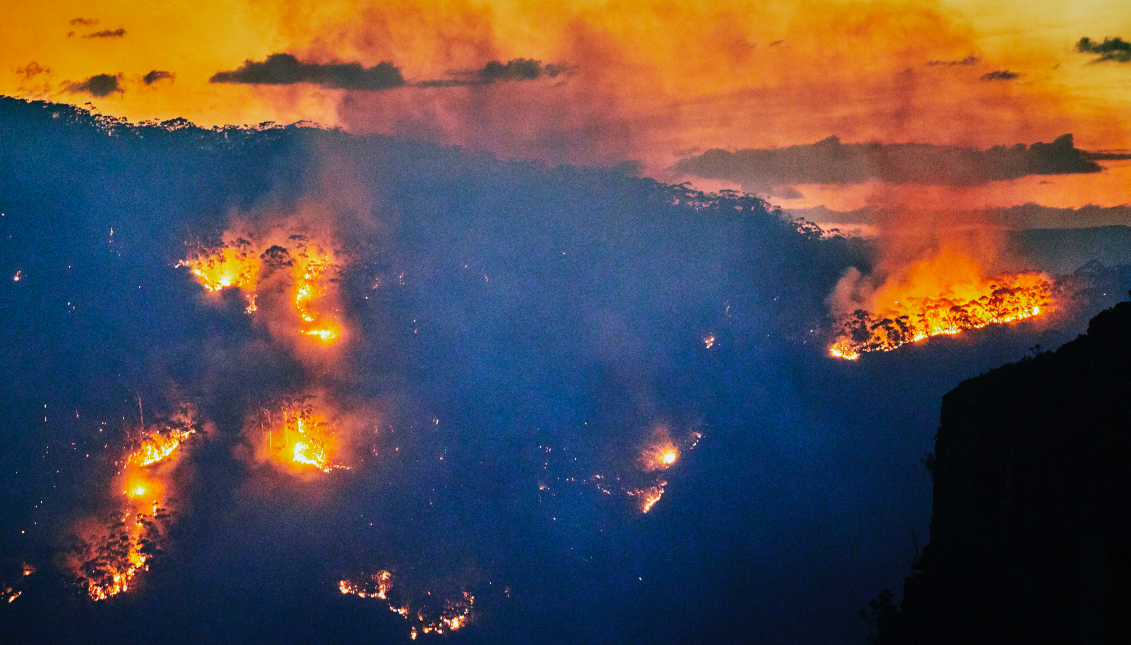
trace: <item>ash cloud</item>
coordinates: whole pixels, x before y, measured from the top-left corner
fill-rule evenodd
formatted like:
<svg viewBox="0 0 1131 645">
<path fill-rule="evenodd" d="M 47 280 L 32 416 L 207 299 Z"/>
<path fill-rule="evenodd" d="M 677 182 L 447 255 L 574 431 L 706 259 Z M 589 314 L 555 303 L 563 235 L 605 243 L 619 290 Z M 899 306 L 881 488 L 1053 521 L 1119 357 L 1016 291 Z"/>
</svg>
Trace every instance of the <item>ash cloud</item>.
<svg viewBox="0 0 1131 645">
<path fill-rule="evenodd" d="M 103 30 L 84 35 L 83 38 L 89 39 L 108 38 L 122 38 L 126 33 L 123 27 L 115 30 Z"/>
<path fill-rule="evenodd" d="M 255 85 L 287 85 L 303 83 L 314 84 L 333 89 L 362 90 L 377 91 L 401 87 L 406 84 L 401 72 L 391 61 L 383 61 L 372 67 L 365 67 L 359 63 L 312 63 L 300 61 L 290 53 L 270 54 L 264 62 L 246 60 L 237 70 L 217 72 L 209 79 L 210 83 L 248 84 Z"/>
<path fill-rule="evenodd" d="M 997 70 L 985 74 L 980 77 L 980 81 L 1007 81 L 1014 80 L 1020 77 L 1020 74 L 1007 70 Z"/>
<path fill-rule="evenodd" d="M 142 77 L 143 83 L 148 86 L 162 80 L 174 81 L 176 75 L 172 72 L 159 70 L 152 70 Z"/>
<path fill-rule="evenodd" d="M 1101 42 L 1094 41 L 1087 37 L 1083 37 L 1075 44 L 1075 50 L 1080 53 L 1086 53 L 1099 54 L 1099 57 L 1090 62 L 1095 63 L 1108 62 L 1125 63 L 1131 62 L 1131 42 L 1124 41 L 1121 37 L 1106 38 Z"/>
<path fill-rule="evenodd" d="M 95 18 L 87 18 L 79 17 L 73 19 L 69 21 L 69 24 L 73 26 L 92 26 L 98 24 L 99 20 Z"/>
<path fill-rule="evenodd" d="M 1100 172 L 1102 168 L 1083 151 L 1075 148 L 1072 135 L 1067 133 L 1050 143 L 1018 144 L 1011 146 L 996 146 L 985 150 L 927 144 L 889 144 L 875 143 L 843 144 L 836 135 L 810 145 L 799 145 L 776 149 L 746 149 L 733 152 L 716 149 L 680 161 L 674 166 L 677 171 L 704 178 L 725 180 L 740 183 L 747 191 L 768 192 L 779 186 L 802 184 L 856 184 L 874 180 L 895 184 L 911 184 L 961 186 L 983 185 L 993 181 L 1010 180 L 1027 176 Z"/>
<path fill-rule="evenodd" d="M 100 74 L 92 76 L 82 81 L 76 82 L 68 81 L 64 83 L 64 90 L 70 93 L 87 93 L 96 97 L 106 97 L 116 93 L 125 93 L 121 85 L 124 76 L 120 73 L 115 75 L 107 74 Z"/>
</svg>

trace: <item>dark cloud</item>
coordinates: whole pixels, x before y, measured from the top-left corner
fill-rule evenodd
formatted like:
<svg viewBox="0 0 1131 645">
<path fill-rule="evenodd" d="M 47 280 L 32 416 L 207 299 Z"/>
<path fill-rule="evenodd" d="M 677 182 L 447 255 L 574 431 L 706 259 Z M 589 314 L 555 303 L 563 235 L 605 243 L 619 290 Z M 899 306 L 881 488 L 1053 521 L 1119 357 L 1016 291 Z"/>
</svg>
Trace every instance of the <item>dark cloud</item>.
<svg viewBox="0 0 1131 645">
<path fill-rule="evenodd" d="M 488 62 L 479 73 L 480 78 L 486 82 L 521 80 L 534 80 L 543 76 L 556 77 L 570 68 L 564 64 L 550 64 L 543 67 L 540 61 L 529 59 L 512 59 L 505 64 L 495 61 Z"/>
<path fill-rule="evenodd" d="M 84 35 L 83 38 L 123 38 L 126 32 L 123 27 L 115 30 L 104 30 Z"/>
<path fill-rule="evenodd" d="M 504 81 L 520 81 L 535 80 L 545 77 L 555 78 L 574 69 L 565 63 L 543 65 L 540 60 L 517 58 L 504 63 L 497 61 L 490 61 L 483 68 L 476 70 L 462 70 L 453 73 L 458 78 L 423 81 L 415 84 L 419 87 L 464 87 Z"/>
<path fill-rule="evenodd" d="M 95 18 L 87 18 L 80 17 L 69 20 L 69 24 L 73 26 L 75 25 L 90 26 L 97 24 L 99 20 Z"/>
<path fill-rule="evenodd" d="M 894 184 L 954 185 L 958 186 L 981 185 L 992 181 L 1016 179 L 1024 176 L 1099 172 L 1102 168 L 1088 157 L 1088 153 L 1074 147 L 1073 138 L 1069 133 L 1050 143 L 1035 143 L 1031 145 L 997 146 L 984 150 L 926 144 L 888 144 L 874 143 L 844 144 L 835 136 L 811 145 L 800 145 L 777 149 L 748 149 L 732 152 L 716 149 L 679 161 L 675 167 L 678 171 L 705 178 L 738 182 L 748 191 L 771 192 L 775 187 L 800 184 L 855 184 L 875 179 Z"/>
<path fill-rule="evenodd" d="M 1089 205 L 1078 208 L 1058 208 L 1029 203 L 1020 205 L 984 209 L 936 211 L 929 209 L 914 211 L 909 214 L 909 221 L 928 222 L 943 219 L 957 226 L 987 224 L 1015 231 L 1031 229 L 1095 229 L 1118 226 L 1131 228 L 1131 205 L 1125 205 L 1106 207 Z M 886 215 L 883 209 L 867 207 L 849 211 L 836 211 L 823 206 L 808 208 L 791 208 L 784 211 L 793 217 L 800 217 L 810 221 L 855 225 L 879 225 L 885 221 Z"/>
<path fill-rule="evenodd" d="M 1100 54 L 1099 58 L 1095 59 L 1091 62 L 1111 62 L 1126 63 L 1131 62 L 1131 42 L 1126 42 L 1119 37 L 1111 38 L 1105 38 L 1102 43 L 1098 43 L 1087 37 L 1082 37 L 1075 47 L 1076 51 L 1082 53 L 1091 53 Z"/>
<path fill-rule="evenodd" d="M 220 71 L 210 78 L 209 83 L 285 85 L 304 83 L 317 84 L 328 88 L 358 90 L 382 90 L 405 86 L 405 81 L 400 70 L 390 61 L 382 61 L 378 65 L 367 68 L 358 63 L 309 63 L 301 62 L 291 54 L 270 54 L 264 62 L 246 60 L 242 66 L 233 71 Z"/>
<path fill-rule="evenodd" d="M 120 84 L 123 78 L 122 74 L 113 75 L 107 74 L 99 74 L 88 78 L 80 82 L 65 82 L 64 86 L 66 91 L 72 93 L 88 93 L 96 97 L 105 97 L 115 93 L 125 93 Z"/>
<path fill-rule="evenodd" d="M 168 71 L 152 70 L 143 77 L 142 80 L 146 85 L 151 85 L 158 81 L 167 79 L 171 81 L 175 78 L 175 74 Z"/>
<path fill-rule="evenodd" d="M 935 67 L 936 66 L 948 67 L 963 66 L 970 66 L 975 65 L 980 62 L 981 58 L 972 54 L 960 60 L 931 60 L 927 62 L 927 66 Z"/>
<path fill-rule="evenodd" d="M 1123 150 L 1104 150 L 1102 151 L 1088 151 L 1085 153 L 1087 158 L 1093 160 L 1122 160 L 1131 159 L 1131 151 Z"/>
<path fill-rule="evenodd" d="M 37 62 L 31 61 L 25 66 L 14 69 L 16 74 L 24 78 L 24 80 L 29 80 L 41 74 L 50 74 L 51 70 L 38 64 Z"/>
<path fill-rule="evenodd" d="M 979 80 L 986 81 L 1007 81 L 1017 79 L 1021 74 L 1006 70 L 999 70 L 987 73 L 981 76 Z"/>
</svg>

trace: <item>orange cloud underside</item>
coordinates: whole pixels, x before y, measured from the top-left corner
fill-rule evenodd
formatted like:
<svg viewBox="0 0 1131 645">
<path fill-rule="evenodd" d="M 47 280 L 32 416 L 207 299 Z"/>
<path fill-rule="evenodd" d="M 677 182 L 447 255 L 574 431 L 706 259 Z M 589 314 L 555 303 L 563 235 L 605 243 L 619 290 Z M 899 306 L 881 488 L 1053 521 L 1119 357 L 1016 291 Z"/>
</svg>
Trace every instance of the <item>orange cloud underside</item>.
<svg viewBox="0 0 1131 645">
<path fill-rule="evenodd" d="M 46 9 L 0 8 L 0 18 L 14 27 L 0 54 L 13 67 L 0 73 L 0 93 L 93 103 L 104 112 L 133 119 L 184 117 L 204 125 L 309 119 L 362 132 L 424 134 L 440 142 L 486 149 L 502 154 L 590 164 L 640 159 L 658 176 L 686 149 L 760 147 L 810 143 L 834 133 L 846 141 L 911 141 L 976 146 L 1048 140 L 1071 131 L 1082 148 L 1131 148 L 1131 128 L 1111 114 L 1123 114 L 1131 104 L 1125 69 L 1088 64 L 1088 57 L 1070 51 L 1079 36 L 1101 37 L 1131 19 L 1119 18 L 1113 1 L 1066 9 L 968 2 L 698 2 L 675 0 L 552 2 L 211 2 L 174 8 L 120 1 L 59 3 Z M 573 64 L 577 70 L 565 77 L 478 87 L 349 92 L 309 86 L 262 87 L 208 84 L 210 75 L 283 51 L 314 61 L 395 62 L 410 83 L 481 67 L 488 61 L 522 57 Z M 101 98 L 64 93 L 60 84 L 102 73 L 123 74 L 124 92 Z M 126 29 L 123 39 L 82 39 L 85 28 L 68 24 L 75 17 L 98 18 L 97 29 Z M 140 77 L 154 68 L 175 73 L 176 79 L 145 86 Z M 13 72 L 33 60 L 52 72 L 29 80 Z M 983 82 L 980 76 L 1005 68 L 1021 75 L 1014 81 Z M 974 65 L 927 66 L 929 60 L 959 60 L 974 55 Z"/>
</svg>

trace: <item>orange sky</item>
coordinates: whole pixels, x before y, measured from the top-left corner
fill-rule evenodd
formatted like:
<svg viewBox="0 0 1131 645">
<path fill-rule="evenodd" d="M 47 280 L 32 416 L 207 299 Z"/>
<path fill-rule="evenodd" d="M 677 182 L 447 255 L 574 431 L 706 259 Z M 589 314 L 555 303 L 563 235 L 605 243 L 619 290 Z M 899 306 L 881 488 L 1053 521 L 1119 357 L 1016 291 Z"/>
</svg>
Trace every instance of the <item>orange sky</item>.
<svg viewBox="0 0 1131 645">
<path fill-rule="evenodd" d="M 682 155 L 709 148 L 771 147 L 811 143 L 835 134 L 845 141 L 920 142 L 978 147 L 1051 140 L 1070 131 L 1083 149 L 1131 148 L 1131 64 L 1088 64 L 1093 57 L 1072 51 L 1080 37 L 1131 36 L 1131 15 L 1115 0 L 1036 3 L 1016 0 L 928 2 L 784 2 L 649 0 L 556 2 L 253 0 L 173 4 L 108 0 L 55 3 L 46 8 L 0 6 L 6 37 L 0 43 L 0 93 L 81 104 L 89 101 L 104 113 L 139 120 L 184 117 L 202 125 L 307 119 L 356 131 L 399 134 L 490 150 L 501 156 L 603 164 L 639 159 L 653 177 L 679 179 L 665 170 Z M 368 66 L 390 59 L 411 82 L 447 77 L 452 70 L 480 69 L 487 61 L 529 58 L 573 65 L 568 76 L 472 87 L 345 91 L 309 85 L 259 86 L 208 84 L 210 75 L 282 51 L 311 62 L 356 61 Z M 1057 206 L 1131 203 L 1128 173 L 1117 168 L 1096 176 L 1024 180 L 935 196 L 995 205 L 1034 201 Z M 801 205 L 860 206 L 875 189 L 864 187 L 803 187 Z M 68 92 L 65 85 L 97 74 L 121 74 L 121 92 L 102 98 Z M 140 78 L 152 69 L 173 72 L 176 78 L 146 86 Z M 980 81 L 986 73 L 1005 70 L 1020 75 L 1009 81 Z M 969 56 L 978 58 L 972 65 L 927 65 L 929 61 L 959 61 Z M 121 28 L 122 37 L 84 38 L 90 33 Z"/>
</svg>

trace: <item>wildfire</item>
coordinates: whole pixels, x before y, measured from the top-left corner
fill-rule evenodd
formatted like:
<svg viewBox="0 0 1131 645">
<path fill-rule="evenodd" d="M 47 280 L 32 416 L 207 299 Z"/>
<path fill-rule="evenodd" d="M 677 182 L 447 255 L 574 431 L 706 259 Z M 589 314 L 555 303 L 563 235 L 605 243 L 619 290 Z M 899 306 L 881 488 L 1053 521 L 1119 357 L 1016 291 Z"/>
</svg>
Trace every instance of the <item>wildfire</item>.
<svg viewBox="0 0 1131 645">
<path fill-rule="evenodd" d="M 659 443 L 646 447 L 640 457 L 641 462 L 645 471 L 648 472 L 659 470 L 664 470 L 675 464 L 679 457 L 679 448 L 669 439 L 665 439 Z"/>
<path fill-rule="evenodd" d="M 381 570 L 368 576 L 364 576 L 360 582 L 354 582 L 347 580 L 340 580 L 339 587 L 341 593 L 357 595 L 362 598 L 376 598 L 387 601 L 387 594 L 392 587 L 392 574 L 385 570 Z M 403 613 L 407 614 L 407 607 Z"/>
<path fill-rule="evenodd" d="M 260 269 L 260 259 L 251 251 L 251 242 L 241 237 L 218 248 L 194 250 L 189 258 L 177 263 L 177 267 L 187 267 L 208 292 L 213 293 L 231 287 L 239 288 L 247 294 L 248 304 L 246 311 L 251 314 L 257 310 L 255 302 L 255 291 Z"/>
<path fill-rule="evenodd" d="M 153 514 L 126 512 L 109 527 L 109 531 L 93 545 L 86 544 L 80 547 L 85 557 L 79 566 L 80 583 L 92 600 L 99 601 L 130 590 L 141 572 L 148 570 L 148 561 L 152 558 L 163 535 L 163 521 L 168 516 L 155 502 Z"/>
<path fill-rule="evenodd" d="M 335 269 L 332 255 L 320 249 L 312 249 L 306 246 L 304 238 L 298 237 L 299 244 L 294 262 L 293 271 L 294 307 L 301 320 L 301 333 L 327 343 L 337 341 L 339 334 L 339 325 L 316 312 L 315 304 L 328 296 L 330 278 Z"/>
<path fill-rule="evenodd" d="M 332 296 L 331 285 L 339 268 L 335 263 L 333 253 L 317 245 L 309 246 L 306 236 L 291 235 L 277 244 L 266 241 L 256 243 L 227 233 L 223 244 L 216 248 L 194 250 L 188 259 L 181 261 L 176 265 L 187 267 L 209 294 L 228 288 L 238 288 L 242 290 L 248 302 L 245 312 L 252 314 L 259 311 L 257 288 L 261 277 L 270 284 L 269 276 L 277 269 L 290 267 L 290 299 L 299 321 L 300 333 L 324 343 L 332 343 L 340 338 L 341 326 L 322 312 L 320 305 Z"/>
<path fill-rule="evenodd" d="M 401 616 L 410 623 L 410 638 L 415 640 L 419 634 L 441 634 L 456 631 L 470 623 L 473 617 L 474 596 L 466 591 L 449 597 L 429 591 L 413 599 L 401 598 L 395 601 L 390 598 L 393 587 L 393 573 L 382 570 L 374 574 L 363 575 L 359 581 L 344 579 L 339 581 L 339 589 L 342 594 L 351 594 L 363 598 L 373 598 L 386 601 L 389 610 Z M 416 610 L 411 609 L 415 604 Z"/>
<path fill-rule="evenodd" d="M 663 495 L 667 482 L 663 480 L 658 480 L 656 485 L 651 487 L 629 491 L 628 495 L 640 498 L 641 511 L 647 514 Z"/>
<path fill-rule="evenodd" d="M 121 461 L 122 469 L 115 478 L 111 490 L 120 493 L 114 507 L 104 514 L 107 520 L 84 520 L 76 532 L 81 535 L 69 558 L 69 566 L 77 583 L 95 601 L 106 599 L 134 588 L 140 574 L 148 569 L 148 563 L 160 550 L 165 540 L 166 530 L 173 516 L 162 504 L 166 488 L 170 485 L 178 451 L 196 431 L 193 411 L 187 406 L 182 408 L 166 422 L 149 430 L 134 449 Z"/>
<path fill-rule="evenodd" d="M 181 442 L 188 438 L 193 430 L 182 430 L 170 429 L 166 432 L 157 431 L 150 433 L 139 448 L 127 457 L 127 462 L 142 468 L 159 462 L 172 455 Z"/>
<path fill-rule="evenodd" d="M 345 465 L 331 463 L 331 457 L 334 437 L 331 424 L 327 423 L 323 414 L 316 410 L 310 396 L 295 400 L 287 401 L 277 411 L 261 410 L 259 429 L 262 437 L 258 450 L 260 456 L 281 465 L 301 469 L 313 468 L 326 473 L 336 469 L 349 469 Z"/>
<path fill-rule="evenodd" d="M 858 309 L 841 321 L 841 328 L 828 350 L 831 357 L 856 361 L 865 352 L 893 350 L 907 343 L 918 342 L 933 336 L 958 334 L 965 330 L 978 329 L 993 324 L 1009 324 L 1043 315 L 1053 310 L 1052 281 L 1046 274 L 1034 272 L 1004 273 L 988 279 L 981 277 L 976 265 L 944 254 L 935 260 L 920 263 L 910 271 L 907 281 L 880 289 L 871 300 L 878 304 L 873 311 Z M 964 275 L 963 279 L 941 284 L 938 275 L 927 275 L 930 271 L 945 272 L 945 262 L 956 262 Z"/>
</svg>

